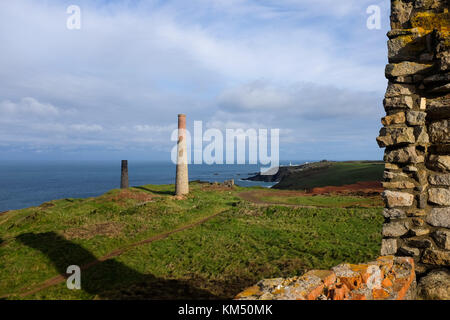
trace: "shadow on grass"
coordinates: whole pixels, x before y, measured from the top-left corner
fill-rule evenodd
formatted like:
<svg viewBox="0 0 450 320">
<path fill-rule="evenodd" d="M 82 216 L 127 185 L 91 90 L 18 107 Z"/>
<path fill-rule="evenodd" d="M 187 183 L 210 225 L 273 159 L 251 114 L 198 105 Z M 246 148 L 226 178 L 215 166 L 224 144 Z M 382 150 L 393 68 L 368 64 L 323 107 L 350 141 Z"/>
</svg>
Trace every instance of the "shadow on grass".
<svg viewBox="0 0 450 320">
<path fill-rule="evenodd" d="M 222 299 L 226 297 L 217 296 L 206 290 L 195 286 L 194 281 L 184 280 L 175 280 L 158 278 L 150 274 L 143 274 L 113 259 L 102 261 L 97 260 L 95 256 L 79 245 L 71 242 L 53 232 L 48 232 L 39 234 L 29 233 L 23 234 L 17 237 L 17 240 L 24 244 L 45 254 L 51 261 L 61 275 L 70 276 L 66 274 L 67 267 L 71 265 L 77 265 L 81 267 L 81 286 L 84 291 L 101 299 L 154 299 L 159 300 L 172 299 Z M 92 265 L 88 268 L 82 268 L 87 264 Z"/>
<path fill-rule="evenodd" d="M 163 195 L 171 195 L 171 196 L 175 195 L 175 192 L 173 191 L 165 191 L 157 190 L 141 186 L 134 186 L 133 188 L 142 190 L 156 194 Z"/>
</svg>

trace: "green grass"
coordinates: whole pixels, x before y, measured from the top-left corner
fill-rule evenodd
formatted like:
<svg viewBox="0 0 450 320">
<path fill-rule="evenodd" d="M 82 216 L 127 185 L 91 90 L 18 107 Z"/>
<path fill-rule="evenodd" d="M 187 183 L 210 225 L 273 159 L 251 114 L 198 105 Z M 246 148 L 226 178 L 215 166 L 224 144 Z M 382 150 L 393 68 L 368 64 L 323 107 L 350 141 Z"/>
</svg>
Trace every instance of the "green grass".
<svg viewBox="0 0 450 320">
<path fill-rule="evenodd" d="M 191 184 L 191 196 L 184 200 L 173 200 L 173 186 L 148 186 L 132 190 L 138 197 L 154 195 L 153 201 L 143 204 L 141 199 L 117 199 L 118 189 L 97 198 L 58 200 L 44 206 L 14 211 L 0 217 L 0 232 L 2 240 L 0 244 L 0 296 L 19 292 L 21 288 L 31 287 L 59 274 L 64 274 L 68 265 L 81 265 L 97 259 L 115 249 L 189 224 L 218 212 L 222 213 L 201 225 L 172 235 L 167 238 L 133 248 L 121 255 L 82 271 L 82 290 L 68 290 L 63 282 L 26 297 L 33 299 L 110 299 L 143 298 L 169 299 L 182 298 L 231 298 L 246 287 L 264 278 L 298 275 L 310 268 L 329 268 L 344 261 L 356 263 L 372 259 L 378 255 L 381 238 L 382 217 L 379 208 L 323 208 L 319 209 L 291 208 L 280 206 L 261 207 L 242 200 L 236 195 L 245 188 L 232 190 L 206 189 L 202 184 Z M 86 238 L 83 229 L 111 222 L 115 226 L 109 235 L 101 234 Z"/>
<path fill-rule="evenodd" d="M 329 207 L 382 207 L 382 200 L 378 197 L 368 197 L 346 196 L 323 195 L 309 196 L 270 196 L 270 191 L 268 196 L 261 197 L 261 201 L 280 204 L 301 205 L 306 206 Z"/>
<path fill-rule="evenodd" d="M 352 184 L 363 181 L 381 181 L 384 168 L 384 164 L 380 162 L 353 161 L 351 162 L 335 162 L 324 168 L 320 168 L 316 170 L 306 170 L 292 173 L 286 177 L 285 177 L 274 187 L 278 189 L 308 189 L 316 187 L 337 186 Z"/>
</svg>

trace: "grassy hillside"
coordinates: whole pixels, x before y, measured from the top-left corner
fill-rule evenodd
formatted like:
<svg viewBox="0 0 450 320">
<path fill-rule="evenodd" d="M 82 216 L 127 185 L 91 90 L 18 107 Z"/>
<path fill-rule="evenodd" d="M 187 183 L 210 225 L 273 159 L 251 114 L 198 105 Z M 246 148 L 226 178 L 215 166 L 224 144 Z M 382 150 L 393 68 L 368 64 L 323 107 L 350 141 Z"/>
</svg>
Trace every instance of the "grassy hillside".
<svg viewBox="0 0 450 320">
<path fill-rule="evenodd" d="M 363 181 L 381 181 L 384 168 L 384 164 L 381 162 L 351 161 L 353 162 L 329 162 L 328 165 L 315 168 L 309 168 L 302 170 L 293 171 L 288 175 L 282 178 L 280 182 L 273 187 L 276 189 L 298 189 L 296 190 L 308 189 L 316 187 L 337 186 L 352 184 Z"/>
<path fill-rule="evenodd" d="M 193 182 L 191 186 L 192 193 L 185 199 L 179 200 L 172 197 L 174 186 L 146 186 L 123 191 L 113 190 L 98 198 L 55 200 L 37 207 L 8 212 L 0 217 L 0 296 L 12 299 L 116 299 L 139 298 L 167 299 L 194 298 L 231 298 L 243 289 L 263 278 L 298 275 L 309 268 L 328 268 L 344 261 L 356 263 L 372 259 L 379 254 L 382 219 L 380 207 L 362 208 L 352 202 L 353 208 L 342 208 L 342 202 L 331 198 L 326 201 L 327 208 L 305 208 L 277 205 L 261 206 L 242 199 L 239 194 L 250 189 L 237 187 L 232 189 Z M 81 280 L 82 290 L 68 290 L 64 280 L 41 288 L 42 282 L 65 273 L 69 265 L 90 266 L 82 271 Z M 37 288 L 42 289 L 28 295 L 20 295 Z"/>
<path fill-rule="evenodd" d="M 272 192 L 268 192 L 267 196 L 260 198 L 265 202 L 281 204 L 297 205 L 306 206 L 315 206 L 324 208 L 329 207 L 333 208 L 338 207 L 363 207 L 367 206 L 370 207 L 376 205 L 382 206 L 382 201 L 380 197 L 370 197 L 342 196 L 328 196 L 322 195 L 308 196 L 304 196 L 300 197 L 296 196 L 289 197 L 283 196 L 282 197 L 275 195 L 273 196 L 269 194 Z"/>
</svg>

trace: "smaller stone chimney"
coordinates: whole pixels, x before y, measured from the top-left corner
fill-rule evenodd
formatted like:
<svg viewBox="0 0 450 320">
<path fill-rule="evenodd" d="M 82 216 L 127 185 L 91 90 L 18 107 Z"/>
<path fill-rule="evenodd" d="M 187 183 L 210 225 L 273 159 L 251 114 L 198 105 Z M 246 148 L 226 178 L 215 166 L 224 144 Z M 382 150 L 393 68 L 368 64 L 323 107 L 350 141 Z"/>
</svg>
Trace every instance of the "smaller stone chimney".
<svg viewBox="0 0 450 320">
<path fill-rule="evenodd" d="M 122 160 L 121 165 L 121 183 L 120 187 L 121 189 L 125 189 L 129 187 L 128 168 L 128 161 L 126 160 Z"/>
<path fill-rule="evenodd" d="M 178 131 L 177 154 L 176 179 L 175 192 L 177 196 L 184 195 L 189 193 L 188 174 L 187 156 L 186 137 L 186 116 L 183 114 L 178 114 Z"/>
</svg>

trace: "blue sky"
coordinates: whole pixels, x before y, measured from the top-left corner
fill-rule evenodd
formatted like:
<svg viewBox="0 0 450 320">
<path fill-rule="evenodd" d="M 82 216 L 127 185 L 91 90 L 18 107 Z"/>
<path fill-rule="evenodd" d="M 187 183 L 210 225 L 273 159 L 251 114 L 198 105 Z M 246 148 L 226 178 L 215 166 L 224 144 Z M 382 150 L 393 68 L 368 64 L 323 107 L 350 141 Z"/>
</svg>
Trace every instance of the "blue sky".
<svg viewBox="0 0 450 320">
<path fill-rule="evenodd" d="M 0 159 L 118 159 L 169 160 L 173 143 L 169 137 L 176 124 L 178 113 L 187 113 L 189 126 L 196 120 L 202 120 L 205 128 L 280 128 L 280 159 L 382 159 L 382 153 L 375 141 L 383 112 L 382 101 L 387 82 L 384 77 L 384 67 L 387 62 L 386 33 L 388 29 L 389 1 L 361 0 L 277 0 L 255 1 L 248 0 L 98 1 L 55 1 L 13 0 L 0 3 Z M 380 5 L 382 30 L 369 30 L 366 26 L 368 5 Z M 67 7 L 73 4 L 81 7 L 81 30 L 66 29 Z"/>
</svg>

